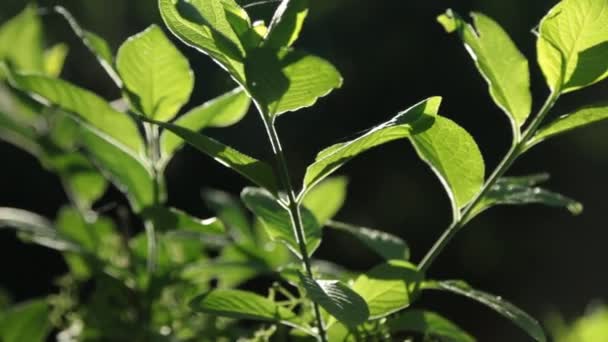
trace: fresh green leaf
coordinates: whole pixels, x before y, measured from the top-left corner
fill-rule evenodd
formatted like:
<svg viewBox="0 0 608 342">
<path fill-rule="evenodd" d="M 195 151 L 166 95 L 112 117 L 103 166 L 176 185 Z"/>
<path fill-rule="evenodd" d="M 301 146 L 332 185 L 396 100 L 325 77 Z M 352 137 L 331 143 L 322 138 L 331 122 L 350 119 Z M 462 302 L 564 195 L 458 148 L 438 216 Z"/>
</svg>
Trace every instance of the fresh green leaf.
<svg viewBox="0 0 608 342">
<path fill-rule="evenodd" d="M 35 5 L 29 5 L 23 11 L 0 27 L 0 60 L 6 60 L 11 66 L 17 70 L 25 72 L 41 72 L 44 70 L 43 57 L 43 35 L 41 22 L 37 13 L 38 9 Z"/>
<path fill-rule="evenodd" d="M 480 190 L 484 182 L 485 172 L 484 160 L 476 143 L 467 131 L 449 119 L 438 116 L 433 126 L 424 132 L 412 136 L 411 140 L 420 158 L 428 164 L 440 179 L 450 198 L 455 214 L 471 200 Z"/>
<path fill-rule="evenodd" d="M 268 234 L 272 241 L 279 241 L 287 245 L 293 253 L 302 258 L 295 232 L 292 223 L 292 219 L 288 210 L 279 204 L 272 194 L 262 189 L 256 188 L 245 188 L 242 193 L 241 197 L 246 206 L 261 220 Z M 301 208 L 302 223 L 304 227 L 305 239 L 308 254 L 311 256 L 320 244 L 322 232 L 321 227 L 312 213 L 305 208 Z"/>
<path fill-rule="evenodd" d="M 162 29 L 154 24 L 144 31 L 128 39 L 120 48 L 117 55 L 117 69 L 124 83 L 126 93 L 132 105 L 137 111 L 146 116 L 161 121 L 168 121 L 174 118 L 183 105 L 189 100 L 194 84 L 194 77 L 188 61 L 163 33 Z"/>
<path fill-rule="evenodd" d="M 322 182 L 315 188 L 310 191 L 303 200 L 303 204 L 307 209 L 311 211 L 321 225 L 325 225 L 325 223 L 334 217 L 342 207 L 346 198 L 348 181 L 346 177 L 333 177 Z"/>
<path fill-rule="evenodd" d="M 575 322 L 567 326 L 562 322 L 558 322 L 558 326 L 551 329 L 555 342 L 570 342 L 593 341 L 600 341 L 606 336 L 608 336 L 608 309 L 604 304 L 597 307 L 593 307 L 581 317 L 577 318 Z"/>
<path fill-rule="evenodd" d="M 566 93 L 580 89 L 600 81 L 608 76 L 608 63 L 604 62 L 608 59 L 608 3 L 604 0 L 563 0 L 550 10 L 548 14 L 542 19 L 539 29 L 539 38 L 537 42 L 538 60 L 550 88 L 554 91 L 559 91 Z"/>
<path fill-rule="evenodd" d="M 448 32 L 457 31 L 480 72 L 488 83 L 490 93 L 494 101 L 509 117 L 513 123 L 514 129 L 518 130 L 524 124 L 530 113 L 532 101 L 530 91 L 529 65 L 527 60 L 500 25 L 490 18 L 480 13 L 472 13 L 473 26 L 465 22 L 455 13 L 450 10 L 438 19 Z"/>
<path fill-rule="evenodd" d="M 538 322 L 520 309 L 499 297 L 471 288 L 469 285 L 461 281 L 440 281 L 436 282 L 428 282 L 423 285 L 424 289 L 439 290 L 450 292 L 469 298 L 487 306 L 514 323 L 536 340 L 540 342 L 546 342 L 546 337 L 544 331 Z"/>
<path fill-rule="evenodd" d="M 414 332 L 419 333 L 425 336 L 433 336 L 449 342 L 475 342 L 474 338 L 450 321 L 434 312 L 418 310 L 406 310 L 397 317 L 389 319 L 387 323 L 391 333 L 395 334 L 401 332 Z"/>
<path fill-rule="evenodd" d="M 355 327 L 365 322 L 369 316 L 369 310 L 365 301 L 362 297 L 347 286 L 340 282 L 335 280 L 314 280 L 307 276 L 300 274 L 300 280 L 308 296 L 339 321 L 350 327 Z"/>
<path fill-rule="evenodd" d="M 62 80 L 39 75 L 31 75 L 12 73 L 10 77 L 13 85 L 22 90 L 33 94 L 35 98 L 47 105 L 55 105 L 75 116 L 79 119 L 89 123 L 111 139 L 131 150 L 136 154 L 143 153 L 144 149 L 142 138 L 136 125 L 126 114 L 115 111 L 106 101 L 93 93 Z"/>
<path fill-rule="evenodd" d="M 232 169 L 259 186 L 263 187 L 276 194 L 278 188 L 276 182 L 273 169 L 267 164 L 244 154 L 215 140 L 184 127 L 140 117 L 143 120 L 160 126 L 165 129 L 170 131 L 200 151 L 215 159 L 216 161 L 225 166 Z"/>
<path fill-rule="evenodd" d="M 341 87 L 343 79 L 336 68 L 324 59 L 310 54 L 292 50 L 285 50 L 278 52 L 264 47 L 250 52 L 245 64 L 247 86 L 253 97 L 263 108 L 264 112 L 271 118 L 285 113 L 314 105 L 319 98 L 328 95 L 333 89 Z"/>
<path fill-rule="evenodd" d="M 50 311 L 45 299 L 38 299 L 16 305 L 12 307 L 0 316 L 0 340 L 3 342 L 44 342 L 51 331 L 52 327 L 49 318 Z"/>
<path fill-rule="evenodd" d="M 58 77 L 63 69 L 64 65 L 69 49 L 66 44 L 61 43 L 53 46 L 44 53 L 44 68 L 45 74 L 54 77 Z"/>
<path fill-rule="evenodd" d="M 305 20 L 308 14 L 309 0 L 289 0 L 281 2 L 276 11 L 270 24 L 266 38 L 265 46 L 278 49 L 291 46 L 297 39 L 302 29 Z"/>
<path fill-rule="evenodd" d="M 533 146 L 549 138 L 598 122 L 608 119 L 608 104 L 598 104 L 582 108 L 570 114 L 562 116 L 554 121 L 539 129 L 536 134 L 528 144 L 529 147 Z"/>
<path fill-rule="evenodd" d="M 194 217 L 180 210 L 173 208 L 167 208 L 163 206 L 148 207 L 142 211 L 142 216 L 152 220 L 155 224 L 156 229 L 160 231 L 185 231 L 210 234 L 223 234 L 225 231 L 224 224 L 215 218 L 211 218 L 203 220 Z"/>
<path fill-rule="evenodd" d="M 370 319 L 381 318 L 401 310 L 409 306 L 415 299 L 418 295 L 422 276 L 418 271 L 416 266 L 402 260 L 390 260 L 388 262 L 375 267 L 366 273 L 359 276 L 353 285 L 353 290 L 363 297 L 369 307 Z"/>
<path fill-rule="evenodd" d="M 250 243 L 254 243 L 255 239 L 245 210 L 238 199 L 227 193 L 219 190 L 207 190 L 202 192 L 202 196 L 206 204 L 229 229 L 229 233 L 233 236 L 234 240 L 245 244 Z"/>
<path fill-rule="evenodd" d="M 186 44 L 210 56 L 233 76 L 241 86 L 245 84 L 244 51 L 240 41 L 227 18 L 227 12 L 221 0 L 196 0 L 188 2 L 184 0 L 159 0 L 160 12 L 165 23 L 171 32 Z"/>
<path fill-rule="evenodd" d="M 177 119 L 173 124 L 195 131 L 200 131 L 207 127 L 225 127 L 233 125 L 242 119 L 246 114 L 250 105 L 250 99 L 241 87 L 205 103 L 191 110 L 187 113 Z M 184 140 L 167 130 L 161 134 L 161 148 L 164 160 L 169 160 L 176 150 L 183 146 Z"/>
<path fill-rule="evenodd" d="M 74 32 L 82 41 L 89 50 L 96 57 L 100 64 L 118 87 L 122 89 L 122 82 L 114 66 L 114 55 L 108 43 L 103 38 L 92 32 L 83 29 L 69 12 L 63 7 L 55 5 L 54 10 L 65 18 Z"/>
<path fill-rule="evenodd" d="M 238 319 L 247 319 L 280 323 L 294 327 L 298 327 L 298 318 L 295 313 L 277 304 L 271 300 L 253 293 L 239 290 L 215 290 L 195 298 L 190 303 L 191 309 L 197 312 L 228 317 Z"/>
<path fill-rule="evenodd" d="M 347 162 L 358 155 L 377 146 L 392 141 L 409 137 L 413 134 L 417 134 L 429 128 L 433 123 L 441 102 L 441 97 L 433 97 L 423 101 L 400 113 L 392 119 L 374 128 L 364 135 L 356 139 L 346 143 L 340 143 L 329 147 L 319 153 L 314 163 L 307 168 L 302 191 L 301 196 L 318 184 L 319 182 L 334 172 Z"/>
<path fill-rule="evenodd" d="M 329 221 L 327 226 L 348 233 L 355 237 L 380 256 L 387 260 L 395 259 L 398 260 L 408 260 L 410 256 L 410 251 L 407 243 L 400 238 L 391 234 L 377 230 L 334 221 Z"/>
</svg>

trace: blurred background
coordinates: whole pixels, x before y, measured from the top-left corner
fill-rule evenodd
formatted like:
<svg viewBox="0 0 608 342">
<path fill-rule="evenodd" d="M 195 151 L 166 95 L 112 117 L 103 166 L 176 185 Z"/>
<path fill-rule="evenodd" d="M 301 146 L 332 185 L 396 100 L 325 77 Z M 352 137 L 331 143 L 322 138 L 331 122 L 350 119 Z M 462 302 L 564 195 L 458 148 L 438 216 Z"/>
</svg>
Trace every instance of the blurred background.
<svg viewBox="0 0 608 342">
<path fill-rule="evenodd" d="M 279 127 L 294 178 L 299 179 L 320 148 L 348 139 L 430 95 L 444 96 L 442 114 L 458 122 L 475 137 L 484 155 L 488 169 L 493 169 L 509 146 L 510 131 L 506 117 L 491 101 L 485 84 L 458 38 L 445 33 L 434 19 L 449 6 L 463 14 L 481 10 L 501 23 L 530 61 L 536 110 L 549 93 L 535 60 L 535 38 L 531 31 L 556 0 L 460 0 L 409 1 L 395 0 L 316 0 L 298 46 L 334 62 L 345 78 L 344 86 L 319 102 L 317 106 L 279 118 Z M 574 218 L 566 211 L 537 206 L 496 208 L 475 219 L 444 252 L 429 272 L 431 277 L 468 279 L 474 286 L 505 297 L 541 320 L 558 311 L 568 320 L 583 314 L 590 303 L 608 299 L 608 236 L 606 199 L 608 167 L 608 122 L 550 141 L 531 151 L 513 167 L 511 176 L 548 171 L 553 175 L 548 187 L 585 203 L 585 212 Z M 419 159 L 406 141 L 395 142 L 361 156 L 340 171 L 350 178 L 349 199 L 338 219 L 387 231 L 408 240 L 417 263 L 450 221 L 449 202 L 438 180 Z M 53 218 L 66 199 L 57 178 L 43 170 L 33 157 L 10 145 L 1 142 L 0 206 L 24 208 Z M 43 248 L 21 243 L 11 231 L 0 230 L 0 283 L 17 301 L 54 292 L 54 279 L 67 270 L 60 255 Z M 63 5 L 71 11 L 84 27 L 108 39 L 115 51 L 126 38 L 154 23 L 162 24 L 154 0 L 39 0 L 41 6 Z M 211 215 L 200 198 L 200 189 L 219 188 L 237 195 L 246 182 L 210 159 L 186 147 L 168 168 L 169 204 L 200 216 Z M 485 308 L 465 299 L 439 293 L 427 293 L 417 305 L 439 310 L 483 341 L 524 341 L 528 338 L 508 321 Z M 57 15 L 44 17 L 48 43 L 67 42 L 71 48 L 63 77 L 99 93 L 111 101 L 120 95 L 93 57 Z M 196 75 L 196 88 L 189 106 L 195 106 L 236 86 L 210 59 L 178 43 L 181 50 L 189 56 Z M 208 133 L 224 142 L 257 157 L 268 159 L 272 156 L 260 121 L 253 110 L 246 119 L 233 127 Z M 328 231 L 317 257 L 337 262 L 361 272 L 381 261 L 353 239 Z M 564 114 L 582 104 L 606 101 L 608 82 L 562 97 L 552 115 Z M 0 23 L 18 13 L 27 3 L 23 0 L 3 0 L 0 4 Z M 275 4 L 250 7 L 251 17 L 268 20 Z M 109 203 L 127 202 L 113 189 L 97 204 L 98 209 Z"/>
</svg>

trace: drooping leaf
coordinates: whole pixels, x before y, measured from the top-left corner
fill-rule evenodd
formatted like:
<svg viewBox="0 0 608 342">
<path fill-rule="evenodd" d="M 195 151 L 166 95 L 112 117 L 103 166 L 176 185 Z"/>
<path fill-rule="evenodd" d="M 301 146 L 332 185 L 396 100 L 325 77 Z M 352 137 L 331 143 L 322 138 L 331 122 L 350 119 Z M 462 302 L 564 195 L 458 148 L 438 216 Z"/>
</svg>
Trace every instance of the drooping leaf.
<svg viewBox="0 0 608 342">
<path fill-rule="evenodd" d="M 189 100 L 194 84 L 194 77 L 188 61 L 163 33 L 162 29 L 154 24 L 142 32 L 128 39 L 120 48 L 117 55 L 117 69 L 124 83 L 126 93 L 132 105 L 137 111 L 146 116 L 161 121 L 168 121 L 174 118 L 183 105 Z"/>
<path fill-rule="evenodd" d="M 583 209 L 583 205 L 577 201 L 557 193 L 535 186 L 537 176 L 529 176 L 525 177 L 507 177 L 498 179 L 475 209 L 476 214 L 496 205 L 516 205 L 539 204 L 554 207 L 565 208 L 574 215 L 580 214 Z"/>
<path fill-rule="evenodd" d="M 307 209 L 311 211 L 321 225 L 325 225 L 325 223 L 336 215 L 343 205 L 346 198 L 346 196 L 348 181 L 346 177 L 333 177 L 321 182 L 318 186 L 307 193 L 302 203 Z"/>
<path fill-rule="evenodd" d="M 235 124 L 243 118 L 249 109 L 250 103 L 250 99 L 242 88 L 238 88 L 191 110 L 187 113 L 175 120 L 175 125 L 187 128 L 193 131 L 199 131 L 207 127 L 226 127 Z M 170 156 L 185 143 L 183 139 L 169 131 L 163 131 L 161 138 L 161 148 L 164 159 L 170 159 Z"/>
<path fill-rule="evenodd" d="M 53 46 L 47 50 L 44 54 L 44 68 L 45 74 L 54 77 L 58 77 L 63 69 L 64 65 L 69 49 L 66 44 L 61 43 Z"/>
<path fill-rule="evenodd" d="M 484 160 L 476 143 L 467 131 L 449 119 L 442 117 L 437 117 L 433 126 L 424 132 L 412 136 L 411 140 L 420 158 L 427 163 L 440 179 L 448 194 L 455 212 L 466 205 L 478 192 L 483 185 L 485 174 Z"/>
<path fill-rule="evenodd" d="M 294 312 L 277 304 L 269 299 L 250 292 L 239 290 L 215 290 L 195 298 L 190 303 L 191 309 L 197 312 L 228 317 L 236 319 L 246 319 L 264 321 L 279 323 L 294 327 L 298 327 L 298 318 Z"/>
<path fill-rule="evenodd" d="M 322 58 L 302 52 L 293 50 L 285 50 L 278 52 L 263 47 L 250 52 L 245 64 L 247 87 L 252 95 L 270 117 L 274 117 L 285 113 L 314 105 L 319 98 L 327 95 L 334 89 L 342 86 L 342 77 L 335 67 Z"/>
<path fill-rule="evenodd" d="M 402 260 L 391 260 L 386 263 L 382 264 L 359 276 L 353 285 L 353 290 L 363 297 L 369 307 L 370 317 L 372 319 L 381 318 L 408 307 L 414 300 L 418 294 L 422 277 L 418 271 L 416 266 Z"/>
<path fill-rule="evenodd" d="M 397 317 L 389 319 L 387 323 L 391 333 L 395 334 L 401 332 L 414 332 L 419 333 L 425 336 L 433 336 L 449 342 L 474 342 L 475 339 L 452 322 L 441 316 L 433 312 L 420 310 L 406 310 Z"/>
<path fill-rule="evenodd" d="M 396 259 L 397 260 L 408 260 L 410 256 L 410 251 L 406 242 L 397 236 L 381 231 L 377 230 L 334 221 L 330 221 L 327 226 L 335 229 L 346 232 L 357 238 L 370 249 L 386 260 Z"/>
<path fill-rule="evenodd" d="M 308 14 L 309 0 L 289 0 L 287 1 L 282 1 L 278 7 L 269 26 L 267 35 L 265 38 L 265 46 L 278 49 L 291 46 L 297 39 L 303 26 L 305 20 Z"/>
<path fill-rule="evenodd" d="M 110 138 L 123 145 L 137 154 L 144 151 L 143 142 L 137 126 L 126 114 L 115 111 L 106 101 L 93 93 L 62 80 L 39 75 L 31 75 L 12 73 L 10 77 L 14 86 L 22 90 L 33 94 L 35 98 L 45 104 L 54 105 L 76 116 L 81 120 L 89 123 Z"/>
<path fill-rule="evenodd" d="M 570 114 L 562 116 L 554 121 L 539 129 L 528 145 L 530 147 L 535 145 L 545 140 L 555 136 L 561 134 L 595 123 L 608 119 L 608 105 L 604 104 L 598 104 L 582 108 Z"/>
<path fill-rule="evenodd" d="M 537 42 L 538 60 L 549 86 L 553 91 L 570 92 L 590 85 L 600 81 L 608 76 L 608 63 L 605 62 L 608 57 L 608 3 L 604 0 L 563 0 L 550 10 L 548 14 L 542 19 L 539 29 L 539 38 Z"/>
<path fill-rule="evenodd" d="M 527 60 L 500 25 L 490 18 L 480 13 L 472 13 L 473 25 L 468 24 L 455 13 L 450 10 L 438 18 L 448 32 L 457 31 L 480 72 L 488 83 L 490 93 L 494 101 L 510 118 L 516 131 L 524 124 L 530 113 L 532 101 L 530 91 L 529 65 Z"/>
<path fill-rule="evenodd" d="M 3 342 L 21 342 L 25 341 L 32 342 L 44 342 L 51 331 L 52 327 L 49 318 L 50 311 L 49 306 L 44 299 L 37 299 L 31 301 L 25 302 L 12 307 L 8 310 L 0 315 L 0 340 Z"/>
<path fill-rule="evenodd" d="M 157 230 L 160 231 L 185 231 L 210 234 L 223 234 L 225 230 L 224 226 L 221 221 L 215 218 L 203 219 L 196 218 L 180 210 L 173 208 L 169 208 L 162 206 L 155 206 L 147 208 L 142 211 L 142 216 L 153 221 Z"/>
<path fill-rule="evenodd" d="M 279 204 L 275 198 L 268 192 L 262 189 L 256 188 L 246 188 L 242 191 L 241 198 L 245 204 L 263 223 L 267 233 L 273 241 L 277 240 L 287 245 L 293 253 L 302 259 L 302 256 L 293 226 L 292 219 L 288 210 Z M 319 245 L 321 241 L 321 227 L 314 216 L 310 211 L 303 207 L 301 210 L 302 222 L 304 229 L 306 246 L 308 254 L 312 255 Z"/>
<path fill-rule="evenodd" d="M 546 342 L 546 337 L 544 331 L 538 322 L 520 309 L 499 297 L 474 289 L 464 282 L 460 281 L 439 281 L 435 282 L 428 282 L 424 284 L 424 289 L 439 290 L 450 292 L 469 298 L 487 306 L 514 323 L 527 333 L 538 342 Z"/>
<path fill-rule="evenodd" d="M 65 18 L 74 32 L 97 59 L 106 72 L 118 87 L 122 89 L 122 82 L 114 66 L 114 55 L 108 43 L 103 38 L 92 32 L 83 29 L 67 9 L 60 6 L 55 6 L 54 10 Z"/>
<path fill-rule="evenodd" d="M 300 274 L 300 280 L 308 296 L 339 321 L 350 327 L 355 327 L 365 322 L 368 318 L 370 313 L 367 305 L 365 301 L 362 297 L 347 286 L 340 282 L 335 280 L 314 280 L 307 276 Z"/>
<path fill-rule="evenodd" d="M 29 5 L 23 11 L 0 27 L 0 60 L 7 60 L 10 65 L 17 70 L 25 72 L 40 72 L 44 71 L 43 56 L 43 37 L 41 21 L 37 13 L 38 9 L 35 5 Z"/>
<path fill-rule="evenodd" d="M 221 0 L 196 0 L 188 2 L 184 0 L 159 0 L 160 12 L 165 23 L 172 33 L 186 44 L 210 56 L 233 76 L 241 85 L 245 85 L 244 52 L 241 42 L 236 34 L 227 18 L 227 13 Z"/>
<path fill-rule="evenodd" d="M 142 120 L 158 125 L 178 136 L 192 146 L 211 157 L 221 164 L 232 169 L 259 186 L 263 187 L 276 194 L 278 188 L 276 182 L 273 169 L 267 164 L 246 155 L 238 151 L 215 140 L 184 127 L 168 123 L 161 122 L 141 117 Z"/>
<path fill-rule="evenodd" d="M 349 142 L 336 144 L 327 148 L 319 153 L 314 163 L 307 168 L 304 180 L 302 195 L 318 184 L 322 180 L 334 172 L 351 159 L 364 152 L 382 144 L 399 139 L 410 137 L 413 134 L 417 134 L 429 128 L 433 123 L 438 111 L 441 101 L 441 97 L 433 97 L 423 101 L 400 113 L 392 119 L 374 128 L 364 135 L 356 139 Z"/>
</svg>

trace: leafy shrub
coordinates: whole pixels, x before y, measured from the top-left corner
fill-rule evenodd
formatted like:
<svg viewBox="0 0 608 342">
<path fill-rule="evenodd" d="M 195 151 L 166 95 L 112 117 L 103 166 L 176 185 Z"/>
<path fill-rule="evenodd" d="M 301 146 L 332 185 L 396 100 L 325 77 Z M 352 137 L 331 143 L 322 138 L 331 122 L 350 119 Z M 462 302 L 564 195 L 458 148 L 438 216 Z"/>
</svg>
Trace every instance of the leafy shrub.
<svg viewBox="0 0 608 342">
<path fill-rule="evenodd" d="M 442 98 L 430 96 L 356 138 L 321 150 L 299 185 L 293 182 L 275 123 L 279 117 L 313 104 L 343 84 L 339 71 L 326 60 L 293 47 L 309 12 L 307 0 L 285 0 L 279 4 L 269 24 L 254 20 L 233 0 L 158 1 L 164 23 L 179 40 L 213 59 L 236 83 L 236 89 L 180 115 L 181 109 L 190 97 L 195 81 L 188 61 L 156 24 L 125 41 L 115 55 L 101 37 L 80 27 L 76 20 L 61 6 L 52 10 L 63 17 L 121 91 L 123 97 L 112 102 L 58 77 L 68 48 L 62 44 L 43 51 L 41 23 L 35 7 L 30 6 L 0 29 L 1 91 L 6 95 L 0 110 L 0 137 L 35 155 L 44 167 L 58 174 L 71 201 L 53 220 L 15 208 L 0 208 L 0 225 L 15 228 L 22 239 L 62 252 L 71 272 L 59 281 L 61 291 L 56 295 L 5 309 L 0 319 L 2 341 L 41 341 L 55 328 L 60 340 L 167 341 L 269 340 L 274 339 L 337 341 L 386 340 L 419 336 L 449 341 L 474 341 L 473 337 L 435 312 L 409 308 L 424 292 L 445 291 L 480 302 L 510 320 L 538 341 L 546 341 L 545 333 L 537 321 L 504 299 L 475 289 L 463 281 L 427 279 L 426 272 L 444 248 L 474 217 L 494 206 L 539 203 L 581 213 L 581 203 L 541 187 L 548 175 L 505 176 L 514 162 L 534 146 L 559 134 L 608 118 L 605 104 L 593 104 L 548 123 L 545 119 L 561 95 L 592 85 L 608 76 L 606 49 L 608 38 L 608 13 L 605 0 L 565 0 L 556 5 L 541 22 L 537 31 L 538 61 L 551 92 L 540 110 L 532 116 L 529 63 L 498 23 L 480 13 L 472 13 L 472 24 L 450 10 L 437 18 L 446 30 L 459 36 L 488 84 L 490 96 L 509 119 L 513 134 L 512 145 L 501 163 L 486 177 L 485 162 L 473 137 L 458 124 L 439 114 Z M 407 139 L 444 185 L 451 202 L 453 221 L 418 265 L 409 261 L 409 247 L 402 239 L 382 231 L 332 220 L 345 200 L 346 178 L 331 176 L 348 161 L 371 149 L 398 139 Z M 201 219 L 167 205 L 164 172 L 171 159 L 186 143 L 249 180 L 255 187 L 244 188 L 239 199 L 220 191 L 207 192 L 204 198 L 217 217 Z M 323 228 L 351 234 L 386 261 L 362 274 L 354 274 L 332 263 L 315 259 L 313 254 L 322 242 Z M 275 158 L 272 162 L 258 160 L 199 132 L 211 127 L 228 127 L 243 119 L 252 103 L 257 108 Z M 92 209 L 111 183 L 127 196 L 132 212 L 144 225 L 139 234 L 123 210 L 116 221 Z M 265 294 L 242 290 L 242 283 L 263 274 L 276 280 Z M 16 39 L 24 43 L 15 49 L 6 42 Z M 242 324 L 245 320 L 265 323 L 261 325 Z M 252 221 L 243 206 L 254 215 Z"/>
</svg>

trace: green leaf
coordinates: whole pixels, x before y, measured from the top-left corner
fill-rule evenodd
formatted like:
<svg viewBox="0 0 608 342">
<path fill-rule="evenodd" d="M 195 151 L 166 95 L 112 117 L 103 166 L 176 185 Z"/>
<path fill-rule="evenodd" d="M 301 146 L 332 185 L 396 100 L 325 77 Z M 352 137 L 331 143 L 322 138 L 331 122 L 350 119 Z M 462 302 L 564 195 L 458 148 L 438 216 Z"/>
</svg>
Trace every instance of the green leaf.
<svg viewBox="0 0 608 342">
<path fill-rule="evenodd" d="M 188 129 L 194 131 L 200 131 L 207 127 L 225 127 L 230 126 L 240 121 L 247 114 L 250 104 L 250 99 L 241 87 L 220 96 L 197 107 L 175 120 L 174 124 Z M 185 142 L 178 136 L 167 130 L 161 134 L 161 148 L 164 160 L 169 160 L 176 150 L 182 147 Z"/>
<path fill-rule="evenodd" d="M 369 307 L 370 319 L 381 318 L 401 310 L 409 306 L 415 299 L 419 292 L 420 283 L 423 279 L 416 266 L 408 262 L 401 260 L 390 260 L 388 262 L 375 267 L 366 273 L 359 276 L 353 285 L 353 290 L 363 297 Z"/>
<path fill-rule="evenodd" d="M 256 188 L 245 188 L 242 192 L 241 197 L 244 203 L 263 223 L 267 233 L 272 241 L 279 241 L 287 245 L 293 253 L 302 258 L 289 211 L 278 203 L 271 193 L 262 189 Z M 300 209 L 304 228 L 305 238 L 308 254 L 311 256 L 320 244 L 322 232 L 321 228 L 314 215 L 304 207 Z"/>
<path fill-rule="evenodd" d="M 153 221 L 157 230 L 162 231 L 177 231 L 175 230 L 211 234 L 223 234 L 225 231 L 224 224 L 215 218 L 203 219 L 196 218 L 180 210 L 173 208 L 167 208 L 162 206 L 148 207 L 142 211 L 142 216 Z"/>
<path fill-rule="evenodd" d="M 313 189 L 307 194 L 302 203 L 307 209 L 311 211 L 321 225 L 324 225 L 337 214 L 342 207 L 346 198 L 348 181 L 346 177 L 333 177 L 321 182 L 317 187 Z"/>
<path fill-rule="evenodd" d="M 269 299 L 250 292 L 239 290 L 215 290 L 197 297 L 190 302 L 190 306 L 192 311 L 238 319 L 246 319 L 280 323 L 294 327 L 299 327 L 298 323 L 299 319 L 295 313 L 277 304 Z"/>
<path fill-rule="evenodd" d="M 54 77 L 58 77 L 63 69 L 64 65 L 69 49 L 66 44 L 61 43 L 53 46 L 47 50 L 44 54 L 44 68 L 45 74 Z"/>
<path fill-rule="evenodd" d="M 433 336 L 449 342 L 474 342 L 475 339 L 452 322 L 441 316 L 433 312 L 420 310 L 406 310 L 397 317 L 389 319 L 387 323 L 392 334 L 403 332 L 416 332 L 426 336 Z"/>
<path fill-rule="evenodd" d="M 137 126 L 126 114 L 115 111 L 106 101 L 93 93 L 62 80 L 39 75 L 28 75 L 16 73 L 12 73 L 10 77 L 13 85 L 22 90 L 34 94 L 36 99 L 47 105 L 55 105 L 75 116 L 81 120 L 87 122 L 116 142 L 131 150 L 136 154 L 144 152 L 144 145 Z"/>
<path fill-rule="evenodd" d="M 554 91 L 560 91 L 565 93 L 577 90 L 600 81 L 608 76 L 608 63 L 604 62 L 608 59 L 608 3 L 604 0 L 564 0 L 557 4 L 541 21 L 539 31 L 539 38 L 537 42 L 538 60 L 550 88 Z"/>
<path fill-rule="evenodd" d="M 216 0 L 194 0 L 188 2 L 184 0 L 159 0 L 160 12 L 165 23 L 171 32 L 186 44 L 210 56 L 233 76 L 239 84 L 245 85 L 244 57 L 245 53 L 239 39 L 227 18 L 227 12 L 224 3 L 228 1 Z"/>
<path fill-rule="evenodd" d="M 500 25 L 490 18 L 480 13 L 472 13 L 473 26 L 465 22 L 455 12 L 449 11 L 438 19 L 448 32 L 457 31 L 480 72 L 488 83 L 490 93 L 494 101 L 510 118 L 516 131 L 524 124 L 531 111 L 532 101 L 530 91 L 529 65 L 527 60 Z"/>
<path fill-rule="evenodd" d="M 202 193 L 203 199 L 207 205 L 228 228 L 235 241 L 242 243 L 254 243 L 255 239 L 245 210 L 238 199 L 227 193 L 219 190 L 207 190 Z"/>
<path fill-rule="evenodd" d="M 245 65 L 247 86 L 253 97 L 263 108 L 264 112 L 271 118 L 285 113 L 314 105 L 319 98 L 328 95 L 333 89 L 341 87 L 343 79 L 337 69 L 327 61 L 319 57 L 299 51 L 289 50 L 283 50 L 279 52 L 267 49 L 257 49 L 249 53 Z"/>
<path fill-rule="evenodd" d="M 528 144 L 528 148 L 533 146 L 549 138 L 598 122 L 608 119 L 608 104 L 597 104 L 582 108 L 570 114 L 565 115 L 539 129 L 536 134 Z"/>
<path fill-rule="evenodd" d="M 500 205 L 517 205 L 540 204 L 553 207 L 565 208 L 575 215 L 582 213 L 583 209 L 583 205 L 579 202 L 557 193 L 552 192 L 542 188 L 533 186 L 540 180 L 538 176 L 526 176 L 524 177 L 506 177 L 498 179 L 475 209 L 475 213 L 479 213 L 493 206 Z"/>
<path fill-rule="evenodd" d="M 424 284 L 424 289 L 439 290 L 450 292 L 469 298 L 487 306 L 514 323 L 536 340 L 540 342 L 546 342 L 546 337 L 544 331 L 538 322 L 520 309 L 499 297 L 474 289 L 464 282 L 460 281 L 440 281 L 436 282 L 429 282 Z"/>
<path fill-rule="evenodd" d="M 0 340 L 3 342 L 44 342 L 51 331 L 52 327 L 49 318 L 50 311 L 45 299 L 38 299 L 19 304 L 12 307 L 0 316 Z"/>
<path fill-rule="evenodd" d="M 268 33 L 265 39 L 265 46 L 277 49 L 291 46 L 297 39 L 302 29 L 305 20 L 308 14 L 309 0 L 288 0 L 281 2 L 277 9 L 269 26 Z"/>
<path fill-rule="evenodd" d="M 458 213 L 459 209 L 465 206 L 480 190 L 484 183 L 485 169 L 483 158 L 477 144 L 467 131 L 449 119 L 438 116 L 434 125 L 426 131 L 411 137 L 412 142 L 420 158 L 426 162 L 439 177 L 449 196 L 452 203 L 454 214 Z"/>
<path fill-rule="evenodd" d="M 391 234 L 381 231 L 364 227 L 355 226 L 353 225 L 340 222 L 330 221 L 327 225 L 332 228 L 349 233 L 350 234 L 358 239 L 370 249 L 386 260 L 396 259 L 397 260 L 408 260 L 410 256 L 410 250 L 406 242 L 400 238 Z"/>
<path fill-rule="evenodd" d="M 206 136 L 193 131 L 187 128 L 172 124 L 153 120 L 139 116 L 141 120 L 156 124 L 178 136 L 192 146 L 211 157 L 221 164 L 232 169 L 259 186 L 263 187 L 276 194 L 278 188 L 276 182 L 273 169 L 267 164 L 246 155 L 232 148 Z"/>
<path fill-rule="evenodd" d="M 314 163 L 307 168 L 304 180 L 303 188 L 301 196 L 311 189 L 354 157 L 375 147 L 388 142 L 409 137 L 413 134 L 417 134 L 429 128 L 433 123 L 441 102 L 441 97 L 433 97 L 423 101 L 400 113 L 392 119 L 372 129 L 364 135 L 356 139 L 349 142 L 336 144 L 325 149 L 318 154 Z"/>
<path fill-rule="evenodd" d="M 308 296 L 339 321 L 350 327 L 355 327 L 365 322 L 369 316 L 369 310 L 365 301 L 362 297 L 347 286 L 340 282 L 335 280 L 314 280 L 307 276 L 300 274 L 300 280 Z"/>
<path fill-rule="evenodd" d="M 122 89 L 122 82 L 114 66 L 114 55 L 108 43 L 103 38 L 92 32 L 83 29 L 71 14 L 63 7 L 55 5 L 54 10 L 65 18 L 74 32 L 97 59 L 106 72 L 118 87 Z"/>
<path fill-rule="evenodd" d="M 188 61 L 166 36 L 158 26 L 152 25 L 142 32 L 128 39 L 120 48 L 117 55 L 117 69 L 124 83 L 126 93 L 132 105 L 139 112 L 147 117 L 161 121 L 168 121 L 174 118 L 183 105 L 189 100 L 194 84 L 194 77 Z"/>
<path fill-rule="evenodd" d="M 41 72 L 44 70 L 43 57 L 43 38 L 42 25 L 35 5 L 29 5 L 20 13 L 15 17 L 3 24 L 0 28 L 0 60 L 7 60 L 9 64 L 17 70 L 29 72 Z"/>
<path fill-rule="evenodd" d="M 20 148 L 29 153 L 37 157 L 39 157 L 42 153 L 42 146 L 39 145 L 37 141 L 37 133 L 33 128 L 15 120 L 12 115 L 0 111 L 0 139 Z"/>
</svg>

